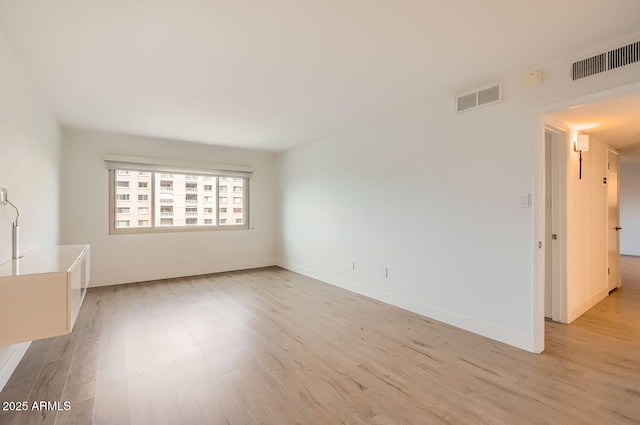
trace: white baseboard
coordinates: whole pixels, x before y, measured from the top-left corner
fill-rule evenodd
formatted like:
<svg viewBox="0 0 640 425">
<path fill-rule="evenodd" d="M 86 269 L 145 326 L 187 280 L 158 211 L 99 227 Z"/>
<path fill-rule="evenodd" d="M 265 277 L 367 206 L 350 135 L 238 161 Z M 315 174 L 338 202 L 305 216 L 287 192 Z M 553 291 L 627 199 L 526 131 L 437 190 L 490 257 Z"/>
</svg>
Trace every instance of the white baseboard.
<svg viewBox="0 0 640 425">
<path fill-rule="evenodd" d="M 13 351 L 9 355 L 7 359 L 4 364 L 0 365 L 0 392 L 2 390 L 8 381 L 26 352 L 32 342 L 26 342 L 13 346 Z"/>
<path fill-rule="evenodd" d="M 568 318 L 568 323 L 571 323 L 589 310 L 608 296 L 608 289 L 604 288 L 577 307 L 569 311 Z"/>
<path fill-rule="evenodd" d="M 206 266 L 200 269 L 191 269 L 183 271 L 149 270 L 145 270 L 138 273 L 129 273 L 120 275 L 96 276 L 92 275 L 89 283 L 89 287 L 98 287 L 140 282 L 150 281 L 200 275 L 235 271 L 265 267 L 275 266 L 277 263 L 274 259 L 256 261 L 232 263 L 228 264 L 214 264 Z"/>
<path fill-rule="evenodd" d="M 499 326 L 481 321 L 420 302 L 366 286 L 334 276 L 323 273 L 300 265 L 284 262 L 278 262 L 280 267 L 333 285 L 418 314 L 477 334 L 534 353 L 533 336 L 525 333 L 516 332 Z"/>
</svg>

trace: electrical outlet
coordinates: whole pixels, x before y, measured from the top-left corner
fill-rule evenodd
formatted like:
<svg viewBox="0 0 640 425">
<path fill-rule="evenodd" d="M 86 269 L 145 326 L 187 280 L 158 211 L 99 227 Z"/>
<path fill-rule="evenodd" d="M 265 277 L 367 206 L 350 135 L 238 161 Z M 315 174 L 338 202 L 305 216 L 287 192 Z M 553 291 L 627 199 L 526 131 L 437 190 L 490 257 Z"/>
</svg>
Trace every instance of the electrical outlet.
<svg viewBox="0 0 640 425">
<path fill-rule="evenodd" d="M 7 199 L 7 188 L 0 187 L 0 205 L 6 205 Z"/>
</svg>

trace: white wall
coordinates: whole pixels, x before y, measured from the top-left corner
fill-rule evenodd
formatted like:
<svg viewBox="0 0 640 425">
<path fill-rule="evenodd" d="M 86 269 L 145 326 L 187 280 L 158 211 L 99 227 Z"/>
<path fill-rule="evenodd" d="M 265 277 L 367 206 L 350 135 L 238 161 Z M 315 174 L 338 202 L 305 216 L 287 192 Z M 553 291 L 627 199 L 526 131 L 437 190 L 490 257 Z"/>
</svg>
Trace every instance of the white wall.
<svg viewBox="0 0 640 425">
<path fill-rule="evenodd" d="M 567 305 L 567 317 L 566 322 L 570 323 L 607 296 L 608 292 L 607 271 L 608 255 L 607 236 L 607 187 L 602 181 L 607 175 L 608 151 L 609 147 L 595 138 L 590 137 L 590 151 L 583 153 L 582 172 L 582 179 L 579 179 L 579 154 L 574 152 L 570 140 L 566 144 L 568 165 L 567 176 Z"/>
<path fill-rule="evenodd" d="M 536 89 L 524 89 L 520 81 L 524 73 L 504 77 L 504 103 L 461 114 L 454 114 L 454 95 L 479 86 L 473 83 L 483 78 L 470 72 L 470 86 L 442 90 L 446 93 L 411 111 L 388 117 L 374 124 L 281 154 L 279 158 L 282 235 L 282 266 L 373 297 L 480 334 L 529 350 L 534 350 L 533 300 L 535 291 L 533 262 L 535 245 L 533 208 L 519 208 L 519 198 L 533 192 L 542 135 L 540 107 L 616 87 L 636 83 L 640 63 L 573 83 L 568 76 L 571 60 L 581 56 L 539 67 L 545 79 Z M 383 276 L 383 267 L 389 267 L 389 278 Z M 351 271 L 350 260 L 355 260 L 356 268 Z M 495 81 L 495 77 L 485 79 L 484 84 Z"/>
<path fill-rule="evenodd" d="M 106 285 L 242 269 L 276 264 L 275 163 L 275 155 L 270 153 L 95 131 L 72 129 L 63 129 L 63 164 L 61 194 L 61 240 L 63 244 L 86 243 L 91 245 L 92 257 L 90 286 Z M 250 183 L 250 222 L 252 230 L 214 231 L 125 235 L 108 235 L 108 172 L 104 165 L 103 157 L 105 153 L 226 164 L 248 165 L 254 167 L 254 175 Z"/>
<path fill-rule="evenodd" d="M 629 255 L 640 256 L 640 163 L 630 162 L 625 162 L 620 165 L 620 225 L 623 229 L 620 233 L 620 250 L 622 255 Z"/>
<path fill-rule="evenodd" d="M 59 184 L 60 156 L 59 127 L 48 107 L 2 37 L 0 37 L 0 187 L 8 187 L 8 198 L 20 209 L 21 253 L 40 246 L 56 245 L 58 241 L 59 209 Z M 4 385 L 29 344 L 20 344 L 9 346 L 0 346 L 0 391 Z M 8 205 L 0 208 L 0 263 L 11 260 L 11 224 L 15 218 L 15 211 Z M 7 323 L 0 323 L 0 327 L 11 325 Z"/>
</svg>

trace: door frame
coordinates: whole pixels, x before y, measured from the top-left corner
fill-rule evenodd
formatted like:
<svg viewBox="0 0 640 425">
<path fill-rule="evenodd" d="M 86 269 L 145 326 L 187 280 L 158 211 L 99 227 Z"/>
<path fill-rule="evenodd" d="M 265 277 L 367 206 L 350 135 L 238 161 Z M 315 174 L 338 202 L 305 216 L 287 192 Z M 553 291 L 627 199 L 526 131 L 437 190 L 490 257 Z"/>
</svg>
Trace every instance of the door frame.
<svg viewBox="0 0 640 425">
<path fill-rule="evenodd" d="M 550 132 L 552 136 L 551 143 L 552 191 L 551 208 L 553 233 L 559 236 L 555 241 L 548 238 L 545 231 L 542 241 L 541 253 L 545 262 L 544 267 L 546 271 L 547 250 L 552 249 L 552 309 L 551 320 L 567 323 L 568 317 L 567 280 L 567 170 L 567 149 L 570 144 L 572 131 L 565 124 L 547 116 L 545 120 L 545 134 Z M 546 184 L 543 188 L 543 199 L 547 199 Z M 546 214 L 544 224 L 546 229 Z M 546 171 L 544 178 L 546 183 Z M 555 245 L 555 249 L 551 248 Z"/>
<path fill-rule="evenodd" d="M 544 204 L 545 196 L 545 129 L 550 124 L 554 126 L 551 118 L 546 115 L 573 107 L 617 97 L 640 93 L 640 82 L 637 82 L 557 102 L 533 109 L 537 116 L 537 124 L 535 128 L 535 162 L 533 179 L 534 183 L 533 193 L 534 203 L 533 219 L 534 235 L 533 262 L 534 268 L 533 283 L 532 352 L 539 353 L 544 352 L 545 342 L 545 318 L 544 314 L 545 300 L 545 249 L 544 245 L 545 235 L 545 208 Z M 566 295 L 566 281 L 562 285 Z M 564 198 L 566 203 L 566 192 Z"/>
</svg>

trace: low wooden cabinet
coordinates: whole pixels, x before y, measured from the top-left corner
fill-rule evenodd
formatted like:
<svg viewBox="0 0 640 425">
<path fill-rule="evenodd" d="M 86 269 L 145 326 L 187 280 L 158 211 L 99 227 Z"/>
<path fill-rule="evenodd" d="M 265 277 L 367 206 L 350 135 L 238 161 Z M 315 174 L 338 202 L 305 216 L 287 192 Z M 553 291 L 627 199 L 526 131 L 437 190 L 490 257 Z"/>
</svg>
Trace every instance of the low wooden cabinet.
<svg viewBox="0 0 640 425">
<path fill-rule="evenodd" d="M 0 265 L 0 346 L 63 335 L 71 332 L 77 318 L 88 285 L 90 272 L 90 245 L 68 245 L 36 249 L 28 252 L 19 259 L 9 261 Z"/>
</svg>

